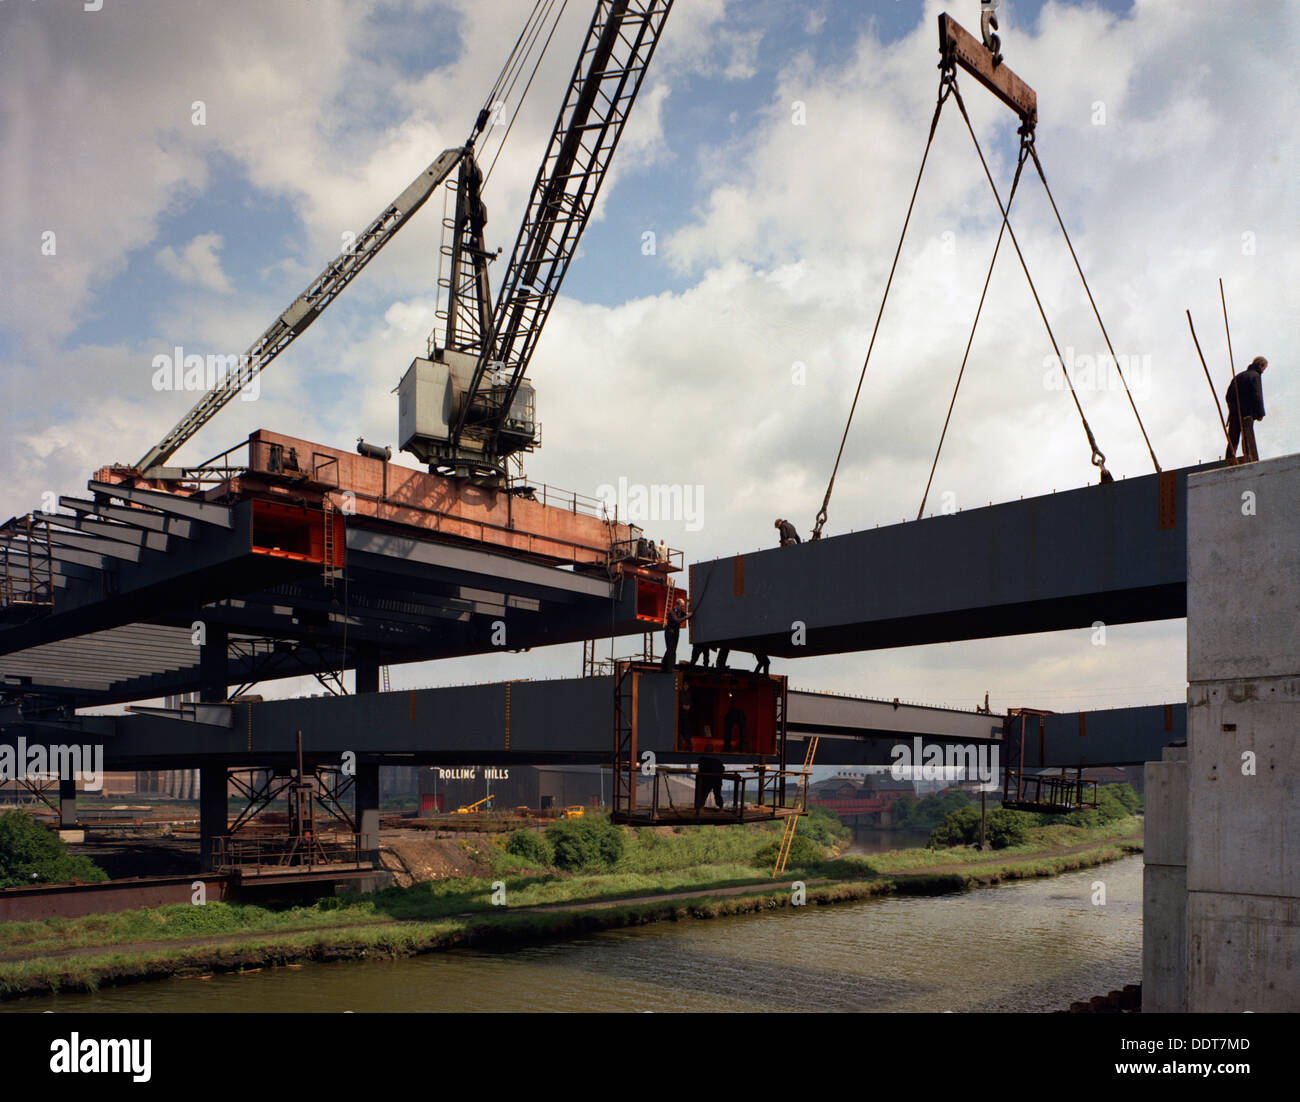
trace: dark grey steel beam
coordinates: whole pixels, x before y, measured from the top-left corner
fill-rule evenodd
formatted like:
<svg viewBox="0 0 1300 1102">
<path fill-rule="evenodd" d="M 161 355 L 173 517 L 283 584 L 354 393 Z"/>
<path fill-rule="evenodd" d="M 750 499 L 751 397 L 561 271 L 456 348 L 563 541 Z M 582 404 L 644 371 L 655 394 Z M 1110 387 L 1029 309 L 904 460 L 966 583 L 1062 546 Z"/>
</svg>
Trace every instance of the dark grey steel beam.
<svg viewBox="0 0 1300 1102">
<path fill-rule="evenodd" d="M 105 483 L 91 480 L 87 486 L 92 492 L 154 509 L 160 512 L 174 515 L 228 529 L 234 526 L 234 517 L 232 508 L 164 492 L 125 487 L 119 484 Z"/>
<path fill-rule="evenodd" d="M 57 728 L 60 738 L 77 729 L 103 741 L 107 768 L 177 767 L 214 759 L 242 762 L 291 761 L 299 729 L 310 757 L 329 762 L 348 751 L 373 761 L 401 755 L 404 763 L 608 762 L 613 749 L 613 678 L 605 677 L 500 683 L 336 697 L 318 697 L 219 705 L 223 722 L 210 724 L 172 718 L 158 711 L 118 717 L 87 716 Z M 1012 750 L 1000 741 L 1002 716 L 798 691 L 790 694 L 788 719 L 791 732 L 788 760 L 802 760 L 804 741 L 812 732 L 821 736 L 816 762 L 820 764 L 891 764 L 895 744 L 997 745 L 1002 766 Z M 1185 707 L 1177 704 L 1076 714 L 1047 715 L 1043 735 L 1026 741 L 1027 768 L 1132 764 L 1158 759 L 1163 745 L 1185 735 Z M 674 700 L 671 674 L 646 674 L 640 682 L 638 748 L 654 750 L 664 762 L 691 759 L 673 752 Z M 0 744 L 21 734 L 31 743 L 46 736 L 46 725 L 11 723 L 0 732 Z"/>
<path fill-rule="evenodd" d="M 1172 742 L 1187 739 L 1186 704 L 1181 703 L 1046 715 L 1041 734 L 1031 716 L 1030 733 L 1025 745 L 1025 768 L 1038 768 L 1136 765 L 1160 760 L 1163 748 Z"/>
<path fill-rule="evenodd" d="M 50 531 L 49 539 L 52 544 L 95 553 L 107 558 L 134 563 L 139 563 L 141 555 L 141 547 L 109 538 L 103 538 L 98 536 L 66 531 L 57 528 Z"/>
<path fill-rule="evenodd" d="M 1189 471 L 1212 469 L 1222 464 L 1206 465 L 1075 490 L 692 565 L 690 590 L 697 611 L 691 626 L 692 641 L 788 658 L 1090 627 L 1095 622 L 1114 624 L 1177 618 L 1186 615 L 1186 482 Z"/>
<path fill-rule="evenodd" d="M 59 503 L 62 507 L 83 515 L 99 517 L 110 521 L 119 522 L 153 532 L 189 539 L 196 533 L 196 522 L 144 508 L 131 508 L 64 496 L 60 496 Z"/>
<path fill-rule="evenodd" d="M 25 562 L 30 561 L 39 569 L 47 559 L 57 562 L 69 563 L 99 571 L 104 570 L 108 564 L 107 556 L 60 545 L 57 541 L 26 541 L 0 535 L 0 545 L 9 549 L 11 555 L 17 556 Z"/>
</svg>

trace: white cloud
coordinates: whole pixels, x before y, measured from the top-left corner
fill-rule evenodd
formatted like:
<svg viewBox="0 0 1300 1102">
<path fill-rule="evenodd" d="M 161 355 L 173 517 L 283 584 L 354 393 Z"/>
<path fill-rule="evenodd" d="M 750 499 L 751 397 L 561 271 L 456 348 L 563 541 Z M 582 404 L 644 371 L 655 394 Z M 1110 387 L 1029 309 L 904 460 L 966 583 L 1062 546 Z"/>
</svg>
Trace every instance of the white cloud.
<svg viewBox="0 0 1300 1102">
<path fill-rule="evenodd" d="M 217 254 L 222 246 L 222 238 L 219 234 L 209 233 L 196 236 L 179 252 L 170 246 L 160 249 L 155 255 L 155 260 L 162 269 L 182 283 L 193 284 L 224 294 L 231 292 L 230 283 L 222 269 Z"/>
</svg>

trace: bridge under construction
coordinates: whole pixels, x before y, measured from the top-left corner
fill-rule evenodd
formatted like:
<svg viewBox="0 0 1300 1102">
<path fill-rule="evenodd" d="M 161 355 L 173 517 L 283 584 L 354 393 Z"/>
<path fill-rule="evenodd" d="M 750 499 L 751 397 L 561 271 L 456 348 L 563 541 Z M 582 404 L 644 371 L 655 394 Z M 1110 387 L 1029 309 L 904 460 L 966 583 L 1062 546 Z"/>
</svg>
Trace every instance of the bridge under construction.
<svg viewBox="0 0 1300 1102">
<path fill-rule="evenodd" d="M 1085 766 L 1149 763 L 1145 981 L 1152 1009 L 1296 1009 L 1300 899 L 1296 634 L 1300 613 L 1300 456 L 1163 470 L 1131 399 L 1155 472 L 1115 479 L 1071 384 L 1097 484 L 925 518 L 841 535 L 824 533 L 839 456 L 809 543 L 697 563 L 597 502 L 526 479 L 521 459 L 542 442 L 528 368 L 674 0 L 598 0 L 503 274 L 493 293 L 482 190 L 492 104 L 546 52 L 548 14 L 538 5 L 463 144 L 444 151 L 277 317 L 229 374 L 134 464 L 102 466 L 78 493 L 0 524 L 0 758 L 24 766 L 33 747 L 51 761 L 69 747 L 95 747 L 107 769 L 199 768 L 202 869 L 259 872 L 267 840 L 241 849 L 240 830 L 274 799 L 291 808 L 275 861 L 326 880 L 368 868 L 379 841 L 379 770 L 387 764 L 611 764 L 615 816 L 626 822 L 739 821 L 800 815 L 814 758 L 817 764 L 890 764 L 899 744 L 999 750 L 1003 805 L 1058 811 L 1087 805 L 1078 777 Z M 655 662 L 645 639 L 668 624 L 679 599 L 690 606 L 694 645 L 784 659 L 1184 618 L 1188 634 L 1188 698 L 1147 707 L 1052 715 L 1029 702 L 1000 715 L 792 689 L 784 675 Z M 338 448 L 266 429 L 197 464 L 175 458 L 195 435 L 314 321 L 441 186 L 455 199 L 443 240 L 449 275 L 439 283 L 439 325 L 398 386 L 399 442 L 425 469 L 395 465 L 389 447 Z M 1009 214 L 1025 166 L 1047 181 L 1033 139 L 1038 100 L 988 39 L 979 40 L 942 15 L 938 113 L 954 102 L 970 127 L 956 79 L 966 73 L 1018 116 L 1021 142 L 1015 179 L 1004 203 L 975 140 L 1006 233 L 1029 276 Z M 390 666 L 583 642 L 583 676 L 392 692 L 386 684 Z M 734 805 L 693 816 L 660 805 L 658 768 L 699 770 L 716 758 L 734 784 Z M 298 674 L 316 678 L 325 695 L 265 701 L 257 685 Z M 336 861 L 316 837 L 316 808 L 339 814 L 351 837 Z M 641 653 L 597 664 L 597 640 L 641 639 Z M 61 823 L 75 823 L 76 778 L 57 779 Z M 226 791 L 237 773 L 248 805 L 231 821 Z M 1044 792 L 1041 770 L 1060 770 L 1063 783 Z M 1057 340 L 1035 289 L 1034 298 L 1059 362 Z M 1269 580 L 1244 592 L 1236 574 Z M 128 705 L 124 715 L 91 714 L 106 705 Z"/>
</svg>

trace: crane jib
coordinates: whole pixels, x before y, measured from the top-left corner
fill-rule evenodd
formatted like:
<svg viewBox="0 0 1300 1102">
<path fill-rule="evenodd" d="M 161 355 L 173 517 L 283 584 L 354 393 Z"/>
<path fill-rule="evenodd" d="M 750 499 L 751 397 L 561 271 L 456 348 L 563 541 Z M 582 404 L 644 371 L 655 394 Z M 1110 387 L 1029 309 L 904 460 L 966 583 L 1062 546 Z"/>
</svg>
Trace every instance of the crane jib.
<svg viewBox="0 0 1300 1102">
<path fill-rule="evenodd" d="M 206 393 L 176 426 L 136 466 L 144 473 L 163 464 L 320 315 L 351 281 L 417 211 L 457 165 L 465 152 L 465 146 L 444 150 L 348 247 L 326 267 L 241 358 L 239 370 Z"/>
</svg>

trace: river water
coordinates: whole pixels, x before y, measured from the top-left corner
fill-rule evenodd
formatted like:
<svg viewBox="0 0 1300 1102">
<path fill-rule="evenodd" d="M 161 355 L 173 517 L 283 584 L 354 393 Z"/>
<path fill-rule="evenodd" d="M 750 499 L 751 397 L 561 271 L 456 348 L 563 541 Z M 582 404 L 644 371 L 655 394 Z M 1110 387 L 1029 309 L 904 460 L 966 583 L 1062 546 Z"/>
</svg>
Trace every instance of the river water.
<svg viewBox="0 0 1300 1102">
<path fill-rule="evenodd" d="M 496 953 L 460 950 L 389 962 L 331 964 L 109 988 L 92 995 L 58 995 L 0 1005 L 7 1011 L 275 1012 L 672 1011 L 1051 1011 L 1141 980 L 1142 857 L 1135 857 L 1065 875 L 934 897 L 887 897 L 856 903 L 804 907 L 710 920 L 688 920 L 599 933 Z M 1095 904 L 1098 882 L 1104 886 L 1105 904 Z"/>
</svg>

